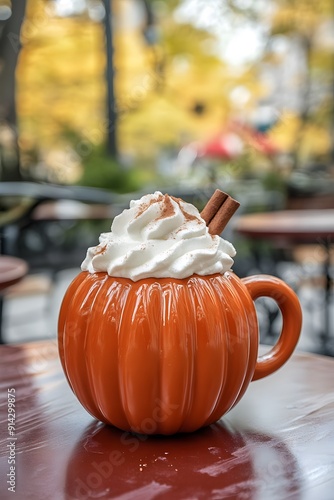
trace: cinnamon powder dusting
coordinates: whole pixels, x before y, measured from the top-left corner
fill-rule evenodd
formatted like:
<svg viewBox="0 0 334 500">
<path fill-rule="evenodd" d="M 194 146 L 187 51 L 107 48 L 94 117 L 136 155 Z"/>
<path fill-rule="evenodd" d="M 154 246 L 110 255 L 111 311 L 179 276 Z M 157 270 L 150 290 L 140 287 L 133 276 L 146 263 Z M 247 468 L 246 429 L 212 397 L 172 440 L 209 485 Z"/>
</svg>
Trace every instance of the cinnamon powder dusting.
<svg viewBox="0 0 334 500">
<path fill-rule="evenodd" d="M 199 218 L 195 215 L 190 214 L 186 212 L 185 211 L 182 206 L 181 203 L 183 201 L 182 199 L 171 196 L 170 198 L 172 198 L 179 206 L 181 211 L 184 216 L 186 221 L 196 221 L 199 223 L 201 222 Z"/>
<path fill-rule="evenodd" d="M 167 194 L 166 193 L 163 197 L 163 207 L 160 215 L 160 219 L 166 218 L 171 216 L 175 214 L 175 210 L 171 200 L 171 197 Z"/>
<path fill-rule="evenodd" d="M 187 213 L 183 208 L 181 204 L 183 200 L 167 194 L 163 195 L 161 194 L 156 198 L 145 204 L 139 209 L 135 217 L 136 218 L 140 217 L 149 207 L 155 203 L 162 202 L 162 209 L 160 215 L 157 219 L 160 220 L 165 218 L 170 217 L 175 214 L 175 210 L 171 200 L 177 203 L 186 221 L 197 221 L 199 224 L 201 221 L 198 216 Z"/>
<path fill-rule="evenodd" d="M 101 247 L 96 249 L 95 254 L 95 256 L 101 254 L 102 254 L 106 251 L 107 247 L 107 245 L 105 245 Z"/>
<path fill-rule="evenodd" d="M 158 198 L 150 200 L 150 202 L 143 204 L 141 208 L 138 211 L 135 217 L 136 218 L 140 217 L 147 209 L 155 203 L 159 202 L 163 200 L 163 195 L 159 195 Z"/>
</svg>

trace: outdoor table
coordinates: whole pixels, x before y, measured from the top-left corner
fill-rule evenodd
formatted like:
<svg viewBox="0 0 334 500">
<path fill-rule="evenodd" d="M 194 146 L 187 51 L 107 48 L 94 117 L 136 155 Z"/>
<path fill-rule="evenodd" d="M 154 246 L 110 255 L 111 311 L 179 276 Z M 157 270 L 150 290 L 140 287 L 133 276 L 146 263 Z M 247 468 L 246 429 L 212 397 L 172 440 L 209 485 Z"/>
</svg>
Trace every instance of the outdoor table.
<svg viewBox="0 0 334 500">
<path fill-rule="evenodd" d="M 30 198 L 30 199 L 38 202 L 44 200 L 57 200 L 61 199 L 68 200 L 75 200 L 88 203 L 100 203 L 109 204 L 113 202 L 116 196 L 110 192 L 110 191 L 98 188 L 82 186 L 62 186 L 53 184 L 29 182 L 0 182 L 0 197 L 7 197 Z"/>
<path fill-rule="evenodd" d="M 113 203 L 118 200 L 117 196 L 108 190 L 81 186 L 63 186 L 31 182 L 0 182 L 0 204 L 6 205 L 6 200 L 11 202 L 6 210 L 0 210 L 0 257 L 5 260 L 0 260 L 0 290 L 9 285 L 7 278 L 16 272 L 21 273 L 22 265 L 16 266 L 20 259 L 10 261 L 8 255 L 22 255 L 19 243 L 19 236 L 23 229 L 37 223 L 37 230 L 42 232 L 41 240 L 46 247 L 45 251 L 46 255 L 49 247 L 53 244 L 48 240 L 48 236 L 38 226 L 40 222 L 93 220 L 106 219 L 111 220 L 114 215 Z M 3 343 L 2 327 L 1 318 L 2 320 L 3 299 L 0 294 L 0 344 Z M 52 270 L 53 259 L 47 263 Z M 6 272 L 1 266 L 1 262 L 7 266 Z M 13 268 L 8 262 L 16 263 Z M 23 254 L 24 258 L 30 257 Z"/>
<path fill-rule="evenodd" d="M 253 238 L 261 238 L 285 242 L 293 242 L 326 243 L 327 240 L 334 237 L 334 209 L 320 209 L 318 210 L 289 210 L 268 212 L 243 215 L 236 221 L 235 230 L 244 235 Z"/>
<path fill-rule="evenodd" d="M 60 366 L 56 340 L 35 343 L 0 346 L 0 378 L 1 390 L 0 417 L 0 496 L 2 500 L 16 498 L 24 500 L 101 499 L 191 499 L 314 500 L 332 500 L 334 487 L 334 358 L 297 352 L 277 373 L 251 384 L 239 404 L 217 423 L 194 433 L 171 436 L 149 436 L 130 434 L 98 422 L 84 410 L 71 391 Z M 15 418 L 8 412 L 9 402 L 15 405 Z M 10 470 L 9 460 L 14 460 L 15 470 Z M 11 485 L 10 480 L 16 493 L 7 490 Z"/>
<path fill-rule="evenodd" d="M 0 212 L 0 253 L 4 254 L 11 253 L 7 251 L 6 230 L 7 226 L 12 226 L 16 228 L 16 234 L 22 228 L 31 224 L 35 221 L 66 220 L 98 219 L 100 217 L 104 218 L 112 215 L 112 204 L 119 202 L 118 197 L 113 193 L 104 189 L 80 186 L 63 186 L 48 184 L 29 182 L 0 182 L 0 205 L 1 202 L 6 204 L 6 200 L 16 200 L 16 203 L 7 210 Z"/>
<path fill-rule="evenodd" d="M 332 281 L 330 273 L 330 248 L 334 238 L 334 209 L 321 209 L 317 210 L 290 210 L 251 214 L 244 215 L 238 218 L 234 227 L 235 231 L 241 235 L 252 240 L 265 240 L 273 242 L 276 246 L 280 246 L 284 248 L 287 245 L 303 243 L 309 243 L 321 245 L 324 248 L 326 256 L 323 267 L 323 273 L 326 279 L 324 330 L 321 337 L 325 354 L 327 352 L 330 336 L 330 305 Z"/>
<path fill-rule="evenodd" d="M 5 256 L 0 255 L 0 291 L 1 291 L 16 283 L 26 275 L 28 271 L 28 267 L 25 261 L 21 259 L 15 257 Z"/>
<path fill-rule="evenodd" d="M 3 342 L 2 333 L 2 321 L 3 299 L 2 294 L 4 290 L 21 280 L 28 272 L 28 267 L 27 263 L 23 260 L 15 257 L 5 256 L 0 255 L 0 344 L 4 343 Z"/>
</svg>

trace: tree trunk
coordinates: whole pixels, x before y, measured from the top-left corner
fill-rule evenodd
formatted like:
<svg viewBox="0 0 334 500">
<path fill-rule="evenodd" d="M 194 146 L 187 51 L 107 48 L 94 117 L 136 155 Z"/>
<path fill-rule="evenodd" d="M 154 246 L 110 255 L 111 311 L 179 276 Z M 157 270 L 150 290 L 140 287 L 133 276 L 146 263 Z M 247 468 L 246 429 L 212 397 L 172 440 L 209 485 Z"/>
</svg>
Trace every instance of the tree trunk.
<svg viewBox="0 0 334 500">
<path fill-rule="evenodd" d="M 0 30 L 0 180 L 21 180 L 19 154 L 17 136 L 16 107 L 15 103 L 16 93 L 16 78 L 15 71 L 21 46 L 20 41 L 20 32 L 25 12 L 26 0 L 15 0 L 12 4 L 12 16 L 6 21 L 1 21 Z"/>
<path fill-rule="evenodd" d="M 306 73 L 304 82 L 301 90 L 302 98 L 302 108 L 300 112 L 300 124 L 295 141 L 294 146 L 292 153 L 293 163 L 293 169 L 295 170 L 301 167 L 301 148 L 303 140 L 304 133 L 309 121 L 310 107 L 311 92 L 312 80 L 310 64 L 313 45 L 312 37 L 303 36 L 301 38 L 306 60 Z"/>
<path fill-rule="evenodd" d="M 116 159 L 118 155 L 116 135 L 117 131 L 116 127 L 117 123 L 117 114 L 114 87 L 114 62 L 113 33 L 111 0 L 103 0 L 105 9 L 104 29 L 105 31 L 106 57 L 106 73 L 107 95 L 107 116 L 108 120 L 107 125 L 107 151 L 111 158 Z"/>
</svg>

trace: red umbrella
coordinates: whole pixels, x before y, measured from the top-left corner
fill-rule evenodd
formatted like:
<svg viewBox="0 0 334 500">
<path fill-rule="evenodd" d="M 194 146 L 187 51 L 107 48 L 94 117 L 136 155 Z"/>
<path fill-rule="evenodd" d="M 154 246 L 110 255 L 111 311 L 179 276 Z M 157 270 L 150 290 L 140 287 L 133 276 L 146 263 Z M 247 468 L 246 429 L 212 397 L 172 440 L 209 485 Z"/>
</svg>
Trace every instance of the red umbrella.
<svg viewBox="0 0 334 500">
<path fill-rule="evenodd" d="M 238 123 L 234 123 L 233 128 L 238 135 L 242 137 L 243 141 L 249 146 L 261 153 L 269 156 L 274 155 L 280 152 L 280 149 L 270 137 L 266 134 L 258 131 L 247 125 Z"/>
<path fill-rule="evenodd" d="M 247 141 L 249 145 L 254 147 L 255 149 L 261 153 L 269 156 L 277 154 L 279 151 L 279 149 L 275 143 L 266 135 L 262 133 L 257 132 L 253 131 Z"/>
<path fill-rule="evenodd" d="M 243 143 L 242 139 L 238 135 L 233 132 L 225 132 L 203 144 L 198 147 L 199 156 L 207 156 L 215 158 L 231 159 L 237 157 L 242 153 L 243 149 Z"/>
</svg>

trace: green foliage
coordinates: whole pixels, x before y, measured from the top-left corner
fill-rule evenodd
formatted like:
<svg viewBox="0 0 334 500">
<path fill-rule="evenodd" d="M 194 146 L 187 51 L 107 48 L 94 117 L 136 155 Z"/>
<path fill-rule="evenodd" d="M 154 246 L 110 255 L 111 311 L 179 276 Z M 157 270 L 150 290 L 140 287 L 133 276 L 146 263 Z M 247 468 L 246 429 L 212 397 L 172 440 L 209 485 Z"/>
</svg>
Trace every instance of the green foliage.
<svg viewBox="0 0 334 500">
<path fill-rule="evenodd" d="M 272 170 L 263 175 L 262 179 L 262 184 L 265 190 L 270 191 L 277 191 L 282 193 L 285 194 L 287 189 L 286 180 L 282 174 L 278 171 Z"/>
<path fill-rule="evenodd" d="M 196 64 L 213 65 L 221 65 L 222 63 L 217 56 L 208 54 L 203 48 L 203 43 L 208 42 L 214 42 L 215 38 L 206 31 L 197 28 L 189 24 L 169 24 L 164 35 L 164 47 L 169 57 L 180 56 L 185 56 L 190 57 L 192 62 L 196 61 Z"/>
<path fill-rule="evenodd" d="M 247 179 L 253 177 L 254 163 L 254 159 L 250 153 L 247 149 L 244 153 L 229 163 L 229 168 L 232 177 L 242 179 Z"/>
<path fill-rule="evenodd" d="M 141 188 L 145 180 L 139 168 L 126 168 L 106 154 L 103 147 L 97 147 L 82 161 L 83 165 L 83 174 L 78 184 L 88 186 L 109 189 L 118 193 L 123 193 L 135 191 Z"/>
</svg>

